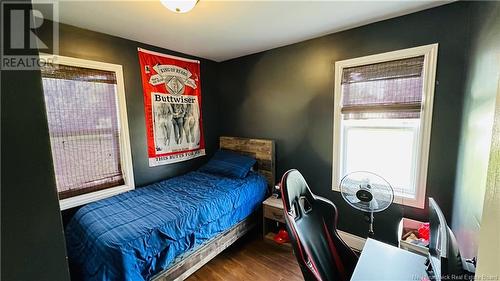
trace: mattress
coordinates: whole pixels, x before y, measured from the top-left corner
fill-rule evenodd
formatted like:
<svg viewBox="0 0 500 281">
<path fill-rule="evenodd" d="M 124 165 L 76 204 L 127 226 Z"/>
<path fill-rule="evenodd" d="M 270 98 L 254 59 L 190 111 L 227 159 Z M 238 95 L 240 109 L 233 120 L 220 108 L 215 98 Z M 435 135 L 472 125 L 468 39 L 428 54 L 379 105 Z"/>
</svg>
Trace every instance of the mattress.
<svg viewBox="0 0 500 281">
<path fill-rule="evenodd" d="M 72 267 L 77 269 L 77 273 L 84 280 L 146 280 L 168 267 L 175 257 L 193 248 L 244 219 L 259 207 L 265 196 L 267 183 L 261 175 L 251 172 L 245 179 L 234 179 L 196 171 L 86 205 L 77 212 L 68 224 L 65 231 L 69 260 Z"/>
</svg>

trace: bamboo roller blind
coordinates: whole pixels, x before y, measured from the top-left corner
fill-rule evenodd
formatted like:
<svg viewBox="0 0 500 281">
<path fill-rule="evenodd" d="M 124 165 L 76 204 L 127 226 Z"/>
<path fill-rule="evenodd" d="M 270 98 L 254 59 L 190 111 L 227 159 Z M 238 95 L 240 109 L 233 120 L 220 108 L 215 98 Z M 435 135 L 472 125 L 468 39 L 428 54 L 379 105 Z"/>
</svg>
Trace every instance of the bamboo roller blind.
<svg viewBox="0 0 500 281">
<path fill-rule="evenodd" d="M 398 118 L 419 118 L 422 104 L 423 70 L 424 56 L 410 58 L 347 68 L 343 69 L 342 78 L 342 97 L 341 110 L 344 119 Z"/>
</svg>

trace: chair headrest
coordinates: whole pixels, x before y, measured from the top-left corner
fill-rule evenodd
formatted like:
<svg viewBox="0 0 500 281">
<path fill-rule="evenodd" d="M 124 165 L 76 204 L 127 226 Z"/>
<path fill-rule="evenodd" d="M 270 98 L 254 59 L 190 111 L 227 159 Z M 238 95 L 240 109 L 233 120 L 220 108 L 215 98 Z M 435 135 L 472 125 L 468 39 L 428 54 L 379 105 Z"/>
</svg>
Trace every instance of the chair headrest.
<svg viewBox="0 0 500 281">
<path fill-rule="evenodd" d="M 285 200 L 286 208 L 287 210 L 291 210 L 291 205 L 292 207 L 294 201 L 302 197 L 311 198 L 311 193 L 307 184 L 307 183 L 302 175 L 298 170 L 293 169 L 286 172 L 283 177 L 281 181 L 283 194 L 282 195 Z"/>
</svg>

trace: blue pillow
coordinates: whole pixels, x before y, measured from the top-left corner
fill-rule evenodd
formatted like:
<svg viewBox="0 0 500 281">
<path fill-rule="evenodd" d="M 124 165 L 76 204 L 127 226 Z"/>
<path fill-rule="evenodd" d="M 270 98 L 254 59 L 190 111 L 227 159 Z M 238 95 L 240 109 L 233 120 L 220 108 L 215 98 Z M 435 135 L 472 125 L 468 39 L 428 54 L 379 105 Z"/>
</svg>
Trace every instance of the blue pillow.
<svg viewBox="0 0 500 281">
<path fill-rule="evenodd" d="M 199 171 L 214 174 L 230 177 L 237 178 L 245 178 L 252 167 L 255 164 L 256 160 L 250 157 L 228 151 L 224 150 L 218 150 L 215 154 L 210 161 L 200 168 Z"/>
</svg>

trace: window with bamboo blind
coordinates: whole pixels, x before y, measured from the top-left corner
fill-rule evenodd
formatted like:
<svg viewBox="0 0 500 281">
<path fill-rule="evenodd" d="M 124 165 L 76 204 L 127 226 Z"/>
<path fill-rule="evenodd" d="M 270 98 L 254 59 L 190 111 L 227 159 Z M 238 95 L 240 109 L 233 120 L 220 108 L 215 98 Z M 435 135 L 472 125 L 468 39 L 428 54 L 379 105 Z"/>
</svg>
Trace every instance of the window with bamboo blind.
<svg viewBox="0 0 500 281">
<path fill-rule="evenodd" d="M 398 203 L 415 207 L 423 208 L 424 205 L 434 89 L 434 82 L 437 52 L 437 44 L 337 62 L 335 68 L 336 74 L 335 85 L 333 189 L 338 191 L 338 184 L 343 176 L 354 171 L 369 171 L 380 175 L 386 179 L 394 189 Z"/>
<path fill-rule="evenodd" d="M 125 102 L 122 73 L 121 66 L 85 60 L 63 57 L 58 57 L 57 64 L 48 64 L 41 69 L 51 148 L 57 188 L 62 210 L 87 203 L 120 193 L 133 188 L 133 177 Z"/>
</svg>

